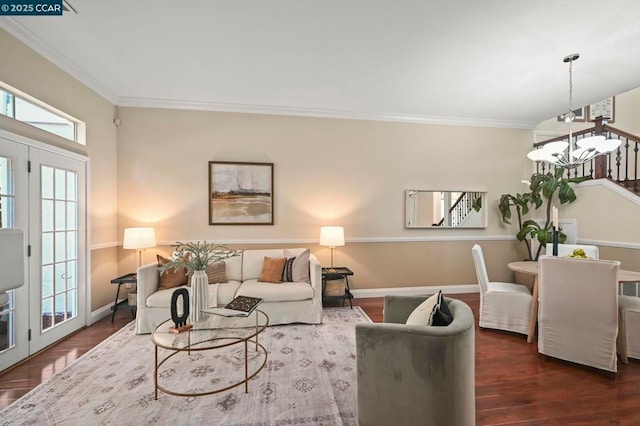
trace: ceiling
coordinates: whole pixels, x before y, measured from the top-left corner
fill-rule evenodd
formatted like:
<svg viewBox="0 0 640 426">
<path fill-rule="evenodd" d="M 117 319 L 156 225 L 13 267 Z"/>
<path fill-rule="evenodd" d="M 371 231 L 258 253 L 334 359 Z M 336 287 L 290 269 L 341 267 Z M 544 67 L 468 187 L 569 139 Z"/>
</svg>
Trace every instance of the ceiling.
<svg viewBox="0 0 640 426">
<path fill-rule="evenodd" d="M 640 86 L 640 0 L 515 1 L 511 0 L 322 0 L 109 0 L 68 0 L 78 14 L 66 13 L 61 17 L 0 17 L 0 26 L 117 105 L 143 106 L 470 125 L 529 128 L 568 109 L 568 67 L 561 59 L 576 51 L 582 56 L 574 65 L 574 106 L 585 105 Z"/>
</svg>

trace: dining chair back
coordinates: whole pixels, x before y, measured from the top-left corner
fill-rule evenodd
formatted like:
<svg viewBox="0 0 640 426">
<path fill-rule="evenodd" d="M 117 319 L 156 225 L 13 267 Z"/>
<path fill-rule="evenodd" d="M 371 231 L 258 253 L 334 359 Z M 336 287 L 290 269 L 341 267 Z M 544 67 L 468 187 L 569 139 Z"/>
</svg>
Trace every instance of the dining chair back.
<svg viewBox="0 0 640 426">
<path fill-rule="evenodd" d="M 632 296 L 623 295 L 619 295 L 618 303 L 619 309 L 619 321 L 618 352 L 623 363 L 628 363 L 628 358 L 640 359 L 640 298 Z"/>
<path fill-rule="evenodd" d="M 490 282 L 488 275 L 482 250 L 482 248 L 476 243 L 471 250 L 480 291 L 479 327 L 497 329 L 528 335 L 532 298 L 531 291 L 524 285 L 502 282 Z"/>
<path fill-rule="evenodd" d="M 617 261 L 569 258 L 552 256 L 541 256 L 539 261 L 538 287 L 539 291 L 538 334 L 538 349 L 539 353 L 552 357 L 612 372 L 617 372 L 616 340 L 618 332 L 617 276 L 620 265 Z"/>
<path fill-rule="evenodd" d="M 593 245 L 571 244 L 558 244 L 558 256 L 567 256 L 573 254 L 574 250 L 579 249 L 583 249 L 586 255 L 590 258 L 595 259 L 599 259 L 599 251 L 598 246 Z M 545 247 L 546 253 L 548 255 L 552 255 L 553 251 L 553 246 L 551 243 L 547 243 Z"/>
</svg>

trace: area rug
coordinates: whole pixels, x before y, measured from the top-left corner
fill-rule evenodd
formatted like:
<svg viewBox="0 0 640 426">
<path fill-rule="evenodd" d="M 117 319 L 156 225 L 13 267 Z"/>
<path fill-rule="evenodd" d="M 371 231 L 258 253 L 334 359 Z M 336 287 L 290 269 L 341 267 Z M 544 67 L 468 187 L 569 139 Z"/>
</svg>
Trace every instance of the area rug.
<svg viewBox="0 0 640 426">
<path fill-rule="evenodd" d="M 149 335 L 135 335 L 133 322 L 94 348 L 71 365 L 17 401 L 0 413 L 0 425 L 38 424 L 75 425 L 171 424 L 252 425 L 357 425 L 355 324 L 372 322 L 358 306 L 354 308 L 324 308 L 323 325 L 294 324 L 268 327 L 259 338 L 269 353 L 264 369 L 250 381 L 247 394 L 243 385 L 214 395 L 195 397 L 178 397 L 159 392 L 158 400 L 154 400 L 154 346 Z M 236 346 L 227 350 L 193 352 L 172 357 L 161 370 L 161 384 L 189 391 L 199 391 L 223 387 L 243 376 L 244 366 L 244 350 Z M 262 363 L 256 351 L 250 357 L 249 370 Z"/>
</svg>

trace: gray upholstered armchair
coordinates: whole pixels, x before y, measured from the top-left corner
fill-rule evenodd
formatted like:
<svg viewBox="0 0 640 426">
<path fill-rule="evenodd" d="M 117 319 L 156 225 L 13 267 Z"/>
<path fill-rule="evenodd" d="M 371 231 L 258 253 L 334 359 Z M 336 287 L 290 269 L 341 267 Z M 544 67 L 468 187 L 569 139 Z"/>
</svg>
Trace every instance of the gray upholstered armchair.
<svg viewBox="0 0 640 426">
<path fill-rule="evenodd" d="M 413 310 L 427 298 L 423 296 L 386 296 L 384 303 L 384 323 L 356 325 L 358 419 L 360 425 L 475 425 L 475 330 L 473 313 L 468 305 L 459 300 L 444 298 L 453 316 L 453 322 L 447 326 L 409 326 L 404 323 Z"/>
</svg>

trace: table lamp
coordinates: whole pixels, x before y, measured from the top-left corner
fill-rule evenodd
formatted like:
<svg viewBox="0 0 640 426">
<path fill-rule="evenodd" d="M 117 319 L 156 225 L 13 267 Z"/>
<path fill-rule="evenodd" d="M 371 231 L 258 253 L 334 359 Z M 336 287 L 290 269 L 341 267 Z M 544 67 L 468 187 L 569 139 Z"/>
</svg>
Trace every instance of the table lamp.
<svg viewBox="0 0 640 426">
<path fill-rule="evenodd" d="M 344 235 L 344 231 L 343 227 L 339 226 L 322 226 L 320 232 L 320 237 L 319 244 L 323 246 L 328 246 L 331 250 L 331 269 L 335 268 L 334 267 L 334 251 L 335 247 L 345 245 Z"/>
<path fill-rule="evenodd" d="M 123 249 L 134 249 L 138 250 L 138 269 L 141 265 L 142 261 L 142 250 L 146 248 L 156 247 L 156 242 L 155 229 L 151 227 L 139 227 L 137 228 L 125 228 L 124 230 Z"/>
</svg>

